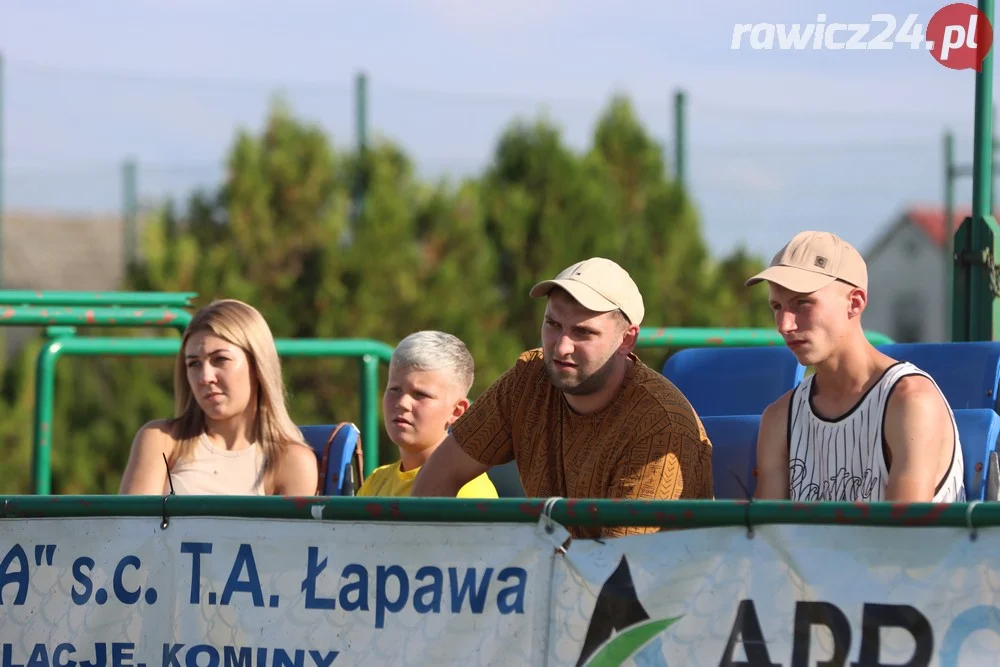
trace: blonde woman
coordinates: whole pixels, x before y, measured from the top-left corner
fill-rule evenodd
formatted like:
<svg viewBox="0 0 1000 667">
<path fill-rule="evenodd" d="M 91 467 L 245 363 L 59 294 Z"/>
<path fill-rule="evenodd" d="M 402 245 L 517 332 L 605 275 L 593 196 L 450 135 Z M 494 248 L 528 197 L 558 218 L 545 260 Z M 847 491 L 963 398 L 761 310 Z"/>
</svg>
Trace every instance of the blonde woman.
<svg viewBox="0 0 1000 667">
<path fill-rule="evenodd" d="M 288 414 L 279 359 L 270 329 L 258 310 L 237 300 L 217 300 L 197 312 L 184 334 L 175 367 L 175 418 L 149 422 L 136 434 L 119 492 L 128 495 L 160 495 L 172 492 L 183 495 L 316 495 L 318 484 L 317 458 Z"/>
</svg>

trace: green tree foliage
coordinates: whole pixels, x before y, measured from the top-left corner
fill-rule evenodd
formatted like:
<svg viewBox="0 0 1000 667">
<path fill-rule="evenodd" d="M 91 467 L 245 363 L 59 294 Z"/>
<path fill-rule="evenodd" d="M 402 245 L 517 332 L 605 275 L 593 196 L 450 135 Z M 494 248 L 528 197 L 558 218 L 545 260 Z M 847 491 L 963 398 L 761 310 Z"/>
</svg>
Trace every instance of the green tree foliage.
<svg viewBox="0 0 1000 667">
<path fill-rule="evenodd" d="M 218 190 L 192 193 L 182 211 L 172 204 L 144 229 L 142 263 L 131 268 L 125 289 L 198 292 L 200 305 L 221 297 L 241 298 L 260 308 L 278 338 L 373 338 L 393 344 L 416 329 L 433 328 L 450 331 L 465 340 L 478 363 L 473 397 L 512 364 L 521 351 L 538 345 L 543 304 L 527 297 L 531 285 L 584 258 L 602 254 L 628 267 L 643 291 L 648 309 L 644 326 L 768 326 L 767 306 L 741 284 L 762 263 L 741 250 L 718 261 L 711 257 L 692 202 L 667 172 L 663 149 L 643 127 L 627 98 L 615 97 L 597 121 L 591 147 L 580 155 L 566 146 L 559 128 L 544 118 L 511 123 L 501 134 L 489 165 L 479 177 L 456 183 L 422 183 L 402 148 L 381 140 L 360 153 L 337 149 L 319 127 L 297 120 L 285 104 L 275 103 L 261 132 L 238 131 L 227 161 L 228 176 Z M 172 359 L 77 358 L 60 361 L 53 442 L 55 493 L 115 493 L 134 432 L 147 420 L 172 414 Z M 359 419 L 358 372 L 353 360 L 286 360 L 284 368 L 294 418 L 302 424 Z M 0 467 L 0 488 L 5 492 L 29 492 L 35 343 L 4 370 L 2 396 L 5 419 L 0 429 L 8 465 Z M 640 355 L 653 366 L 663 364 L 665 350 L 644 350 Z M 395 459 L 395 450 L 383 436 L 381 460 Z M 177 335 L 170 332 L 135 332 L 139 335 Z"/>
</svg>

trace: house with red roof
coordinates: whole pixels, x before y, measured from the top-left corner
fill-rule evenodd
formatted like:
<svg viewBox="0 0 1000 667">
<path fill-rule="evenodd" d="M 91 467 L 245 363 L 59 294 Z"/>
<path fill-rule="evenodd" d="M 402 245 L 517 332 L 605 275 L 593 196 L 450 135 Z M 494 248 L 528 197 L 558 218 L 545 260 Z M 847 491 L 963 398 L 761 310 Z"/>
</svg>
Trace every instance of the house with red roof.
<svg viewBox="0 0 1000 667">
<path fill-rule="evenodd" d="M 945 299 L 949 288 L 946 270 L 952 269 L 947 260 L 947 235 L 954 233 L 947 228 L 944 209 L 938 205 L 920 205 L 907 208 L 899 216 L 864 254 L 869 269 L 869 300 L 863 318 L 865 328 L 886 334 L 900 342 L 933 342 L 949 340 L 950 298 Z M 955 230 L 971 212 L 971 207 L 956 207 L 952 223 Z"/>
</svg>

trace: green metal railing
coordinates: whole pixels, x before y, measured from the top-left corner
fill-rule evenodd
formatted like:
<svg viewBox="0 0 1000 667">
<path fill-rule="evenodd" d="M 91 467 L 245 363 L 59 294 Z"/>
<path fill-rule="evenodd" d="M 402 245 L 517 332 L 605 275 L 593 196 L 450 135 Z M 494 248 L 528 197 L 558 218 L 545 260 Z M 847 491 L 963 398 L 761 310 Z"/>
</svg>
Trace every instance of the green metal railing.
<svg viewBox="0 0 1000 667">
<path fill-rule="evenodd" d="M 53 290 L 0 290 L 0 304 L 21 305 L 82 306 L 191 307 L 198 293 L 190 292 L 100 292 Z"/>
<path fill-rule="evenodd" d="M 675 347 L 679 348 L 702 347 L 740 347 L 784 345 L 784 340 L 774 328 L 733 328 L 641 327 L 636 347 Z M 878 345 L 894 342 L 891 338 L 879 332 L 867 331 L 866 336 L 871 344 Z"/>
<path fill-rule="evenodd" d="M 48 326 L 52 325 L 90 327 L 138 328 L 146 327 L 173 328 L 182 333 L 193 318 L 187 311 L 171 307 L 134 307 L 130 308 L 99 306 L 16 306 L 0 305 L 0 326 Z"/>
<path fill-rule="evenodd" d="M 166 518 L 189 516 L 233 517 L 316 520 L 315 508 L 321 507 L 323 520 L 355 521 L 529 523 L 538 521 L 547 500 L 528 498 L 492 499 L 355 497 L 313 498 L 304 503 L 302 498 L 279 497 L 185 496 L 155 496 L 0 496 L 0 518 L 87 517 L 97 516 Z M 879 502 L 875 503 L 705 500 L 680 501 L 596 500 L 562 500 L 555 501 L 551 509 L 551 518 L 564 526 L 651 526 L 672 529 L 730 526 L 741 527 L 777 524 L 844 525 L 977 528 L 1000 525 L 1000 503 L 958 503 L 952 504 Z"/>
<path fill-rule="evenodd" d="M 147 338 L 80 337 L 66 336 L 49 339 L 39 353 L 36 364 L 36 395 L 33 452 L 34 493 L 41 495 L 51 494 L 52 425 L 54 412 L 55 376 L 56 361 L 64 355 L 79 356 L 174 356 L 180 350 L 180 339 Z M 379 424 L 378 420 L 379 388 L 378 366 L 380 362 L 389 363 L 393 348 L 379 341 L 364 339 L 277 339 L 276 344 L 279 355 L 286 357 L 358 357 L 361 387 L 361 420 L 360 429 L 363 442 L 366 477 L 378 463 Z"/>
<path fill-rule="evenodd" d="M 191 320 L 192 316 L 188 309 L 196 294 L 192 293 L 45 291 L 21 290 L 0 290 L 0 326 L 64 326 L 134 328 L 152 327 L 176 329 L 182 333 Z"/>
</svg>

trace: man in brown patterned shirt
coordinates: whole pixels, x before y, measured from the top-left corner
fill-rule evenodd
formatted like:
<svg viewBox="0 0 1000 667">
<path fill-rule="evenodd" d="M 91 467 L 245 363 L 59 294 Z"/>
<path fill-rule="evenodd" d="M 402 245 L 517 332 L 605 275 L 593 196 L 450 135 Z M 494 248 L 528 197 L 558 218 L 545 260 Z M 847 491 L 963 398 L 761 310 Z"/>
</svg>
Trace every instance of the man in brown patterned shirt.
<svg viewBox="0 0 1000 667">
<path fill-rule="evenodd" d="M 522 353 L 516 364 L 487 389 L 452 427 L 452 432 L 421 469 L 412 488 L 411 496 L 455 496 L 459 488 L 491 467 L 515 460 L 527 497 L 650 499 L 713 499 L 711 445 L 697 414 L 682 393 L 661 374 L 649 368 L 633 353 L 644 312 L 643 297 L 627 272 L 609 259 L 592 258 L 569 267 L 552 280 L 540 281 L 529 293 L 534 298 L 547 297 L 542 333 L 543 348 Z M 571 531 L 575 537 L 617 536 L 652 531 L 657 528 L 614 527 L 601 529 L 579 528 Z"/>
</svg>

